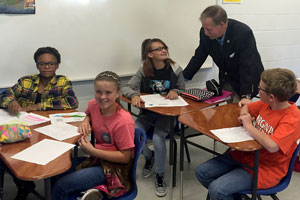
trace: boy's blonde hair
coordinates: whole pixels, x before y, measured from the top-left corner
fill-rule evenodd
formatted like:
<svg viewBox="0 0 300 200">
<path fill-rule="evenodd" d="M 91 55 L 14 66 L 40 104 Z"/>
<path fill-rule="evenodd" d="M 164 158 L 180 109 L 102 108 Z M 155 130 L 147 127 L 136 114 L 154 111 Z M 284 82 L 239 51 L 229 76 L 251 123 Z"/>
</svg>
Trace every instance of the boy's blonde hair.
<svg viewBox="0 0 300 200">
<path fill-rule="evenodd" d="M 279 68 L 276 68 L 272 69 L 268 69 L 262 72 L 261 77 L 261 79 L 265 85 L 266 86 L 265 91 L 270 94 L 273 94 L 280 102 L 287 101 L 296 93 L 297 88 L 297 84 L 295 75 L 291 70 Z"/>
</svg>

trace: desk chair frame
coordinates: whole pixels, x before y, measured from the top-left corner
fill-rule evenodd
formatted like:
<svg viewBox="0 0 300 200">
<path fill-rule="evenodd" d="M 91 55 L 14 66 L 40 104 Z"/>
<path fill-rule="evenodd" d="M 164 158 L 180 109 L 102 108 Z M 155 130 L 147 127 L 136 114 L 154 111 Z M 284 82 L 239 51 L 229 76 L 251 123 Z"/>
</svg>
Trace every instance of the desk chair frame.
<svg viewBox="0 0 300 200">
<path fill-rule="evenodd" d="M 145 144 L 146 138 L 146 134 L 143 129 L 135 128 L 134 141 L 135 146 L 134 148 L 135 152 L 135 156 L 132 170 L 132 190 L 119 197 L 115 197 L 111 198 L 104 197 L 104 199 L 115 200 L 132 200 L 137 196 L 138 190 L 136 180 L 136 173 L 137 163 L 140 155 L 142 151 L 143 145 Z M 79 194 L 75 194 L 68 199 L 73 200 L 74 200 L 78 198 L 79 196 Z M 95 142 L 94 135 L 95 134 L 91 133 L 91 143 L 94 145 Z"/>
<path fill-rule="evenodd" d="M 176 171 L 177 153 L 177 143 L 175 138 L 173 138 L 173 143 L 170 142 L 170 145 L 172 145 L 172 147 L 170 147 L 170 157 L 174 158 L 173 159 L 173 166 L 171 169 L 171 173 L 170 173 L 172 176 L 170 183 L 170 186 L 171 184 L 174 188 L 176 185 Z M 175 120 L 177 120 L 177 118 L 175 117 L 171 117 L 170 115 L 170 130 L 174 131 L 173 134 L 173 136 L 181 133 L 180 129 L 175 131 L 174 127 L 173 126 Z M 132 112 L 131 108 L 131 104 L 129 102 L 127 106 L 128 112 L 130 112 L 133 116 L 137 117 L 140 116 Z M 190 158 L 188 148 L 188 147 L 186 144 L 185 148 L 187 155 L 188 160 L 190 163 Z M 172 148 L 175 151 L 171 151 Z M 172 135 L 170 134 L 170 132 L 168 136 Z M 148 137 L 149 138 L 147 139 L 152 139 L 150 138 Z M 148 133 L 147 135 L 148 136 Z M 171 164 L 171 161 L 170 162 Z"/>
<path fill-rule="evenodd" d="M 292 176 L 293 170 L 294 165 L 298 154 L 300 149 L 300 144 L 298 144 L 297 147 L 294 152 L 291 159 L 287 174 L 282 178 L 278 184 L 273 187 L 266 189 L 261 189 L 257 190 L 257 197 L 259 200 L 263 199 L 261 197 L 261 195 L 268 196 L 272 196 L 270 197 L 274 200 L 279 200 L 279 198 L 275 195 L 279 192 L 283 191 L 289 184 Z M 252 190 L 246 190 L 248 191 L 243 191 L 239 193 L 245 195 L 253 193 L 250 191 Z M 250 197 L 246 196 L 247 199 L 250 199 L 248 198 Z"/>
</svg>

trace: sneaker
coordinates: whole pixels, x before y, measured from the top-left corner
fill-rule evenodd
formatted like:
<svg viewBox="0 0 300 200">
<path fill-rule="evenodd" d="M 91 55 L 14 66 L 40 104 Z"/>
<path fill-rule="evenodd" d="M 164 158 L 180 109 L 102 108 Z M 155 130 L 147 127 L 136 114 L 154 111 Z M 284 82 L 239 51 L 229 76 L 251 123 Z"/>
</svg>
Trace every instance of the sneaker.
<svg viewBox="0 0 300 200">
<path fill-rule="evenodd" d="M 166 196 L 167 192 L 167 187 L 163 176 L 158 176 L 160 175 L 156 174 L 155 188 L 155 192 L 158 197 L 162 197 Z"/>
<path fill-rule="evenodd" d="M 152 151 L 152 155 L 150 159 L 146 159 L 144 167 L 142 172 L 142 176 L 145 178 L 147 178 L 151 175 L 153 166 L 154 164 L 154 151 Z"/>
<path fill-rule="evenodd" d="M 103 197 L 101 193 L 98 189 L 90 189 L 85 192 L 84 193 L 82 197 L 76 199 L 79 200 L 101 200 Z"/>
</svg>

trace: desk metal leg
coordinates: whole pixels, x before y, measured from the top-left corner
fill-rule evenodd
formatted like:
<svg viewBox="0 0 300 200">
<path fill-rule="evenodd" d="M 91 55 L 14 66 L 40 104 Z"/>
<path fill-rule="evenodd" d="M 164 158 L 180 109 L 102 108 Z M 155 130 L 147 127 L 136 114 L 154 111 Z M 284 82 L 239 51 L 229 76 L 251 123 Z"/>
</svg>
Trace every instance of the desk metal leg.
<svg viewBox="0 0 300 200">
<path fill-rule="evenodd" d="M 45 179 L 44 180 L 44 186 L 45 196 L 45 200 L 51 200 L 51 178 L 47 178 Z"/>
<path fill-rule="evenodd" d="M 172 200 L 173 188 L 173 173 L 174 157 L 174 123 L 173 123 L 175 119 L 175 117 L 170 117 L 170 146 L 169 150 L 170 148 L 169 156 L 170 154 L 169 158 L 170 172 L 170 176 L 169 180 L 170 178 L 169 187 L 169 199 Z"/>
<path fill-rule="evenodd" d="M 253 176 L 252 191 L 252 200 L 256 200 L 257 196 L 257 187 L 258 173 L 259 157 L 259 150 L 257 150 L 255 151 L 254 162 L 254 172 Z"/>
<path fill-rule="evenodd" d="M 183 167 L 184 157 L 184 144 L 185 146 L 184 138 L 185 140 L 184 135 L 184 124 L 181 124 L 181 128 L 180 141 L 180 190 L 179 199 L 182 200 L 183 198 L 183 169 L 184 165 Z"/>
<path fill-rule="evenodd" d="M 0 166 L 0 200 L 4 199 L 3 198 L 3 194 L 4 188 L 3 190 L 4 182 L 4 168 L 3 170 Z"/>
</svg>

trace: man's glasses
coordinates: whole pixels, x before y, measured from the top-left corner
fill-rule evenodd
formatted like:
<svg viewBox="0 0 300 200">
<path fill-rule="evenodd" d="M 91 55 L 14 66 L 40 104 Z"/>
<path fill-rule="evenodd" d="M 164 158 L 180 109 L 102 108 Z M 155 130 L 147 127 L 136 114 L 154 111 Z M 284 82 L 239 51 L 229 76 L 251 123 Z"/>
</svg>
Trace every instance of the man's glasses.
<svg viewBox="0 0 300 200">
<path fill-rule="evenodd" d="M 165 47 L 161 47 L 154 49 L 152 49 L 151 52 L 153 51 L 157 51 L 168 50 L 167 47 L 163 46 Z"/>
<path fill-rule="evenodd" d="M 39 68 L 46 68 L 44 67 L 48 66 L 51 68 L 55 68 L 53 67 L 57 66 L 58 63 L 56 62 L 48 62 L 46 63 L 42 62 L 38 62 L 37 65 Z"/>
<path fill-rule="evenodd" d="M 264 91 L 262 92 L 268 93 L 268 91 L 259 87 L 258 86 L 258 91 Z"/>
</svg>

